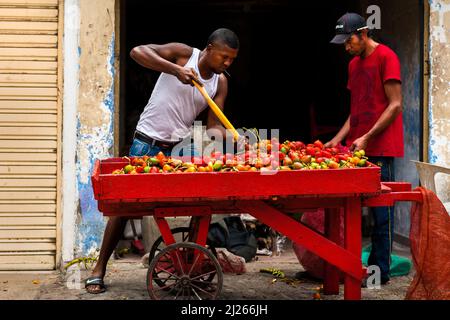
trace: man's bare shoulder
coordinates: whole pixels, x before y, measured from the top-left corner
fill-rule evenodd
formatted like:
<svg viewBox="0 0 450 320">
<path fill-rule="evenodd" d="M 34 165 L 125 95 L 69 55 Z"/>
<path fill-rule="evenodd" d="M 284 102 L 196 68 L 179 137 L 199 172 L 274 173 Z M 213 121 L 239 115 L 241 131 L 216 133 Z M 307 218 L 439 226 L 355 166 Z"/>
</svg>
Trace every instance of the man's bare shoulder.
<svg viewBox="0 0 450 320">
<path fill-rule="evenodd" d="M 172 49 L 180 58 L 184 58 L 189 57 L 191 56 L 193 52 L 193 48 L 187 44 L 175 42 L 171 42 L 173 43 L 169 43 L 166 45 Z"/>
<path fill-rule="evenodd" d="M 171 42 L 172 43 L 160 44 L 152 44 L 146 45 L 151 48 L 155 51 L 162 57 L 172 62 L 176 63 L 180 65 L 184 65 L 192 54 L 193 48 L 183 43 Z"/>
</svg>

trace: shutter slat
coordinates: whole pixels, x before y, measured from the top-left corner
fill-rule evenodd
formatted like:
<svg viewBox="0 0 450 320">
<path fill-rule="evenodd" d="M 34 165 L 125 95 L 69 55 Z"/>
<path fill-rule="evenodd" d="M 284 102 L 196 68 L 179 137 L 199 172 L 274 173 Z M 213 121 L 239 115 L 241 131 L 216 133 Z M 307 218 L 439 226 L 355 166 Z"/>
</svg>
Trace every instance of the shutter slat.
<svg viewBox="0 0 450 320">
<path fill-rule="evenodd" d="M 56 217 L 30 217 L 24 216 L 22 217 L 2 217 L 0 220 L 0 227 L 5 226 L 54 226 L 56 223 Z"/>
<path fill-rule="evenodd" d="M 54 114 L 4 114 L 0 113 L 0 123 L 5 122 L 31 122 L 52 123 L 56 123 L 57 121 L 57 116 Z M 1 93 L 1 88 L 0 91 Z"/>
<path fill-rule="evenodd" d="M 58 115 L 60 104 L 58 93 L 58 56 L 62 53 L 58 49 L 59 42 L 58 33 L 59 0 L 0 0 L 0 270 L 50 270 L 56 267 L 57 208 L 59 204 L 57 197 L 57 174 L 60 169 L 57 157 L 59 120 Z"/>
<path fill-rule="evenodd" d="M 36 6 L 53 7 L 57 7 L 58 3 L 58 0 L 1 0 L 0 5 L 1 6 L 16 6 L 14 7 L 20 6 L 31 7 Z"/>
<path fill-rule="evenodd" d="M 16 242 L 18 241 L 12 242 L 2 242 L 0 239 L 0 252 L 5 252 L 12 251 L 10 252 L 33 251 L 55 251 L 56 249 L 56 243 L 54 242 L 35 242 L 37 241 L 31 242 Z M 0 269 L 1 271 L 1 266 Z"/>
<path fill-rule="evenodd" d="M 4 179 L 4 177 L 0 183 L 0 187 L 56 187 L 56 179 Z M 5 211 L 2 211 L 0 208 L 0 213 Z"/>
<path fill-rule="evenodd" d="M 19 228 L 21 229 L 2 229 L 2 227 L 0 227 L 0 239 L 28 239 L 51 238 L 56 238 L 56 230 L 54 229 L 38 229 L 34 230 Z"/>
<path fill-rule="evenodd" d="M 56 192 L 3 192 L 1 187 L 0 190 L 0 200 L 52 200 L 56 200 Z M 1 222 L 1 216 L 0 218 L 0 224 Z"/>
<path fill-rule="evenodd" d="M 52 20 L 57 22 L 58 10 L 56 9 L 52 9 L 30 8 L 2 8 L 0 12 L 0 18 L 5 19 L 11 19 L 25 21 L 36 20 L 41 19 L 44 21 Z"/>
</svg>

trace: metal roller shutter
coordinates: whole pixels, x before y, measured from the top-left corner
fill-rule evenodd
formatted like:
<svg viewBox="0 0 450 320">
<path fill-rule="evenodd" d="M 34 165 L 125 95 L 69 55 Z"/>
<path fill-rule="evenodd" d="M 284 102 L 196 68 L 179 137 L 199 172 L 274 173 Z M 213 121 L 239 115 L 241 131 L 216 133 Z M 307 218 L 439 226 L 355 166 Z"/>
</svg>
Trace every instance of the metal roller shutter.
<svg viewBox="0 0 450 320">
<path fill-rule="evenodd" d="M 61 24 L 60 18 L 61 2 L 57 0 L 0 0 L 0 270 L 55 270 L 59 243 L 59 232 L 57 228 L 59 221 L 59 193 L 58 189 L 60 166 L 60 99 L 58 95 L 60 82 L 59 49 L 58 29 Z"/>
</svg>

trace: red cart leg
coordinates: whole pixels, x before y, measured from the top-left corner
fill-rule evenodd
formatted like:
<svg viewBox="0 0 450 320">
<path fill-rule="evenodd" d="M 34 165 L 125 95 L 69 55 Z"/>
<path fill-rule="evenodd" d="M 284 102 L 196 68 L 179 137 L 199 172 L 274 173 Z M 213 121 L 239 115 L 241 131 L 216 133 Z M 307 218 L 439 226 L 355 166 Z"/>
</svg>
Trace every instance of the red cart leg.
<svg viewBox="0 0 450 320">
<path fill-rule="evenodd" d="M 329 240 L 339 244 L 340 236 L 340 226 L 341 222 L 340 215 L 340 209 L 333 209 L 325 209 L 325 215 L 324 219 L 325 223 L 325 234 Z M 324 283 L 324 295 L 339 295 L 339 270 L 334 266 L 329 263 L 325 262 Z"/>
<path fill-rule="evenodd" d="M 200 216 L 194 216 L 191 218 L 190 227 L 190 236 L 189 241 L 192 242 L 196 243 L 203 247 L 206 246 L 207 239 L 209 227 L 211 220 L 211 215 L 204 215 Z"/>
<path fill-rule="evenodd" d="M 345 248 L 351 253 L 358 257 L 358 269 L 361 270 L 358 277 L 351 276 L 347 274 L 345 275 L 344 294 L 344 299 L 355 300 L 360 300 L 361 298 L 362 267 L 361 254 L 362 247 L 361 220 L 361 203 L 359 198 L 350 198 L 346 200 L 345 215 Z"/>
<path fill-rule="evenodd" d="M 162 237 L 164 241 L 164 242 L 167 246 L 175 243 L 175 239 L 171 231 L 170 227 L 168 223 L 165 219 L 164 217 L 159 217 L 155 215 L 154 218 L 159 228 Z"/>
</svg>

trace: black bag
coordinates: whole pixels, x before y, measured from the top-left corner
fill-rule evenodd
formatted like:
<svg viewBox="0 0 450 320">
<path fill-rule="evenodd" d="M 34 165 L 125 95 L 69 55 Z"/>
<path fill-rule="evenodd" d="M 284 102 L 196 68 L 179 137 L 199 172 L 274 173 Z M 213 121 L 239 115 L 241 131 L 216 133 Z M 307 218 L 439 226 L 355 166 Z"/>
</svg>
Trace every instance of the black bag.
<svg viewBox="0 0 450 320">
<path fill-rule="evenodd" d="M 226 228 L 219 223 L 214 223 L 210 225 L 208 236 L 208 245 L 218 248 L 220 247 L 225 248 L 232 253 L 242 257 L 248 262 L 256 255 L 257 247 L 257 242 L 256 238 L 252 233 L 248 232 L 244 224 L 239 216 L 232 216 L 223 218 Z"/>
</svg>

